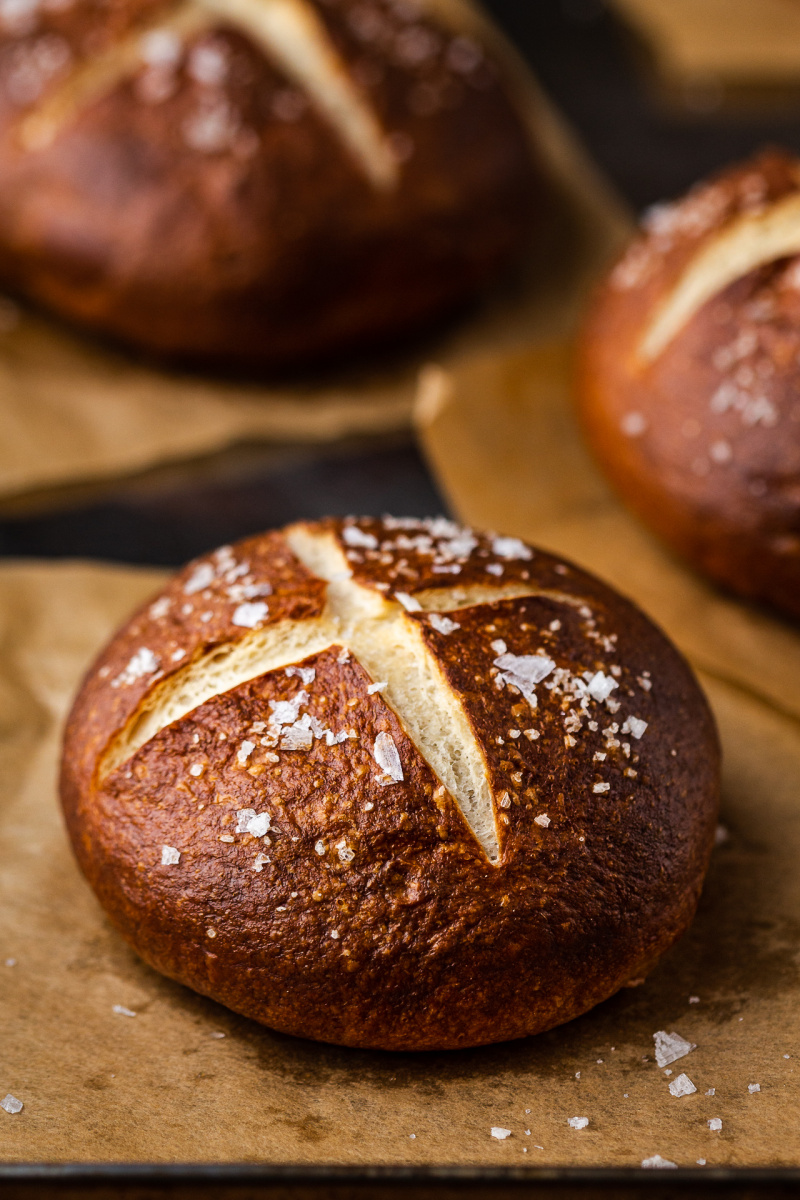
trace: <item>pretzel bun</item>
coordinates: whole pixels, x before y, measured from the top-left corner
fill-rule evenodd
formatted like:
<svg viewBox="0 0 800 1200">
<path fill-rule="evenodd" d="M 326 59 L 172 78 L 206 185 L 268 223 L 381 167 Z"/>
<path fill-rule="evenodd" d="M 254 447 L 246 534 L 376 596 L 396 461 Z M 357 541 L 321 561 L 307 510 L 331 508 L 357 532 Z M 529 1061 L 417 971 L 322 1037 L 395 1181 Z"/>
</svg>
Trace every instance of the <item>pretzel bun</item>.
<svg viewBox="0 0 800 1200">
<path fill-rule="evenodd" d="M 694 188 L 685 199 L 649 211 L 642 230 L 600 289 L 583 331 L 578 382 L 581 412 L 592 446 L 621 494 L 651 527 L 701 571 L 743 596 L 763 601 L 800 618 L 800 159 L 771 150 Z"/>
<path fill-rule="evenodd" d="M 712 846 L 717 812 L 719 757 L 714 721 L 686 662 L 644 615 L 598 580 L 513 538 L 474 534 L 442 518 L 425 522 L 386 518 L 302 524 L 251 538 L 193 562 L 122 629 L 89 671 L 66 727 L 61 797 L 78 861 L 115 926 L 152 967 L 235 1010 L 284 1032 L 352 1046 L 413 1050 L 471 1046 L 534 1034 L 582 1013 L 649 969 L 692 919 Z"/>
<path fill-rule="evenodd" d="M 522 251 L 537 217 L 542 195 L 529 138 L 487 41 L 493 35 L 463 0 L 181 0 L 171 5 L 165 0 L 32 0 L 0 6 L 0 281 L 81 325 L 161 356 L 258 368 L 292 366 L 399 338 L 465 305 Z"/>
</svg>

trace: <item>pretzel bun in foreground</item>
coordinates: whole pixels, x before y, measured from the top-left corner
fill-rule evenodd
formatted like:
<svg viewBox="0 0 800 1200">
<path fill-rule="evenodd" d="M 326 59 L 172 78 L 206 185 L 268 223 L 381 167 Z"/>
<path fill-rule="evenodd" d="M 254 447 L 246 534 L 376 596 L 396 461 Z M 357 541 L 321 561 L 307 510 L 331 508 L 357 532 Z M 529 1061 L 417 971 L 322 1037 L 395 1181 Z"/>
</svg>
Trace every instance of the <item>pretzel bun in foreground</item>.
<svg viewBox="0 0 800 1200">
<path fill-rule="evenodd" d="M 800 159 L 774 150 L 728 170 L 675 203 L 650 210 L 638 235 L 599 291 L 584 330 L 579 375 L 579 395 L 583 421 L 596 454 L 625 499 L 653 529 L 700 570 L 745 597 L 765 601 L 800 618 Z"/>
<path fill-rule="evenodd" d="M 80 325 L 162 357 L 250 369 L 296 368 L 417 333 L 466 305 L 522 254 L 541 214 L 544 189 L 507 69 L 492 48 L 497 36 L 464 0 L 75 0 L 14 0 L 0 6 L 0 282 Z"/>
<path fill-rule="evenodd" d="M 719 753 L 713 718 L 686 662 L 644 615 L 600 581 L 514 538 L 472 533 L 442 518 L 424 522 L 386 518 L 300 524 L 225 547 L 189 565 L 121 630 L 91 669 L 76 700 L 65 734 L 61 797 L 79 862 L 114 924 L 149 964 L 174 979 L 280 1031 L 340 1044 L 400 1050 L 464 1047 L 535 1034 L 584 1012 L 648 969 L 687 927 L 695 910 L 713 842 L 718 800 Z"/>
</svg>

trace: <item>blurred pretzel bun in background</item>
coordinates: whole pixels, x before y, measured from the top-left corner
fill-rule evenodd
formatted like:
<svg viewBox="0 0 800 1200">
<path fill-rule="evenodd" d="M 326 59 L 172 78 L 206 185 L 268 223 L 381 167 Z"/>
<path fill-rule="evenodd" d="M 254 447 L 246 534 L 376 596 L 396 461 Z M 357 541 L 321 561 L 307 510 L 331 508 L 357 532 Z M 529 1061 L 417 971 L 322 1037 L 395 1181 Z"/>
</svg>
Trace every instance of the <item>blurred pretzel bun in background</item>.
<svg viewBox="0 0 800 1200">
<path fill-rule="evenodd" d="M 191 564 L 121 630 L 88 673 L 67 724 L 62 771 L 62 800 L 77 859 L 115 926 L 154 968 L 241 1013 L 285 1032 L 346 1045 L 411 1050 L 464 1047 L 534 1034 L 575 1017 L 647 971 L 693 917 L 712 846 L 717 815 L 719 755 L 713 718 L 686 662 L 640 611 L 597 579 L 513 538 L 473 533 L 446 521 L 383 518 L 300 524 L 225 547 Z"/>
<path fill-rule="evenodd" d="M 525 249 L 542 208 L 542 188 L 527 131 L 482 33 L 486 27 L 463 0 L 149 0 L 31 0 L 0 7 L 0 282 L 80 325 L 161 357 L 251 368 L 286 368 L 388 342 L 426 327 L 465 305 Z"/>
<path fill-rule="evenodd" d="M 795 618 L 800 617 L 800 159 L 772 149 L 694 188 L 684 199 L 652 209 L 644 218 L 642 230 L 600 288 L 583 331 L 578 377 L 579 406 L 593 449 L 624 498 L 658 534 L 701 571 L 743 596 L 768 603 Z"/>
</svg>

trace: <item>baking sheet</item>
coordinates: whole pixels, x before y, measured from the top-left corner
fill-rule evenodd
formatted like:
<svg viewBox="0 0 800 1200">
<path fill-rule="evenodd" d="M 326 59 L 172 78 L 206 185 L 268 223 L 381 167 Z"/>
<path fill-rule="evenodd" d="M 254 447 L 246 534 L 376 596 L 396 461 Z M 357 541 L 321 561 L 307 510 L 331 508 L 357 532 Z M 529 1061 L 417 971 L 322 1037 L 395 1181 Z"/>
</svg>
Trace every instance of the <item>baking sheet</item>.
<svg viewBox="0 0 800 1200">
<path fill-rule="evenodd" d="M 701 674 L 720 722 L 726 757 L 724 820 L 730 835 L 715 855 L 698 920 L 642 987 L 625 990 L 581 1019 L 538 1038 L 467 1052 L 407 1055 L 345 1050 L 281 1036 L 240 1018 L 155 974 L 136 959 L 109 926 L 70 856 L 54 795 L 59 727 L 79 675 L 117 623 L 161 582 L 160 573 L 94 565 L 29 563 L 0 565 L 0 787 L 0 1096 L 10 1092 L 25 1104 L 16 1116 L 0 1111 L 0 1158 L 6 1162 L 57 1161 L 243 1162 L 350 1165 L 633 1166 L 656 1154 L 683 1165 L 796 1163 L 800 1146 L 797 1075 L 800 804 L 800 648 L 787 630 L 742 625 L 729 631 L 728 653 L 752 666 L 763 655 L 766 687 L 748 685 L 736 671 Z M 676 1030 L 698 1047 L 664 1074 L 654 1063 L 653 1033 Z M 696 1094 L 675 1099 L 667 1085 L 682 1071 L 695 1082 Z M 575 1115 L 589 1118 L 580 1131 L 567 1124 Z M 503 1141 L 491 1136 L 492 1127 L 511 1130 Z M 724 1122 L 719 1133 L 706 1125 L 715 1116 Z"/>
<path fill-rule="evenodd" d="M 17 508 L 28 497 L 38 506 L 62 501 L 73 489 L 91 484 L 100 489 L 120 478 L 150 471 L 164 464 L 201 459 L 243 443 L 324 443 L 353 436 L 390 434 L 409 429 L 418 369 L 433 352 L 438 360 L 456 364 L 478 349 L 490 354 L 559 331 L 581 303 L 587 283 L 628 234 L 629 216 L 594 170 L 575 139 L 512 50 L 495 32 L 489 34 L 508 63 L 526 117 L 553 188 L 551 229 L 516 277 L 438 339 L 436 347 L 418 345 L 393 362 L 295 385 L 248 384 L 164 371 L 103 347 L 38 314 L 0 303 L 0 508 Z M 436 0 L 456 9 L 459 20 L 482 20 L 466 0 Z"/>
</svg>

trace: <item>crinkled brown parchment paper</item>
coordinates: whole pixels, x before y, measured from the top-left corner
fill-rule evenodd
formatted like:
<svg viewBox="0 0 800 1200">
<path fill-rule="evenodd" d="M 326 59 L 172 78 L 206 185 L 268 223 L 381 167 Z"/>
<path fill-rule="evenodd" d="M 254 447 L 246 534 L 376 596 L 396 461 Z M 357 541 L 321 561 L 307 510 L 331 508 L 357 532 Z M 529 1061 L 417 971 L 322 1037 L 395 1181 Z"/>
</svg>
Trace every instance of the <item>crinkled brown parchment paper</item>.
<svg viewBox="0 0 800 1200">
<path fill-rule="evenodd" d="M 113 353 L 43 317 L 22 311 L 18 322 L 0 302 L 0 507 L 17 507 L 28 496 L 39 505 L 61 499 L 59 492 L 92 483 L 97 487 L 171 463 L 203 458 L 240 443 L 325 442 L 361 435 L 391 434 L 409 428 L 418 369 L 432 349 L 417 347 L 392 364 L 294 386 L 246 384 L 161 371 L 125 355 Z M 574 139 L 507 44 L 490 27 L 483 30 L 507 61 L 516 81 L 521 105 L 553 188 L 551 226 L 535 254 L 512 281 L 440 339 L 435 357 L 455 364 L 478 349 L 492 354 L 562 330 L 579 304 L 589 281 L 627 233 L 628 217 L 589 164 Z M 453 20 L 484 24 L 468 0 L 436 0 L 454 9 Z"/>
<path fill-rule="evenodd" d="M 82 670 L 119 621 L 159 583 L 159 574 L 118 568 L 63 564 L 3 565 L 0 574 L 0 1097 L 9 1092 L 25 1103 L 17 1116 L 0 1111 L 0 1160 L 195 1161 L 357 1164 L 636 1165 L 655 1154 L 684 1165 L 793 1163 L 800 1152 L 798 1077 L 800 886 L 800 646 L 794 632 L 719 601 L 683 578 L 614 508 L 597 482 L 575 498 L 576 512 L 550 524 L 548 540 L 565 546 L 647 599 L 694 658 L 711 671 L 701 674 L 720 721 L 726 756 L 724 814 L 730 838 L 717 850 L 697 921 L 642 987 L 624 991 L 585 1017 L 539 1038 L 457 1054 L 393 1055 L 338 1049 L 273 1034 L 157 976 L 137 960 L 110 927 L 75 866 L 63 830 L 55 794 L 59 726 Z M 653 1032 L 675 1030 L 698 1046 L 665 1075 L 654 1063 Z M 542 441 L 528 463 L 531 479 L 558 466 Z M 685 1071 L 698 1090 L 684 1099 L 671 1096 L 667 1084 Z M 496 525 L 529 533 L 531 522 L 489 510 Z M 575 1131 L 567 1121 L 588 1116 L 588 1127 Z M 491 1137 L 492 1126 L 512 1131 L 504 1141 Z M 719 1133 L 706 1125 L 715 1116 L 724 1122 Z"/>
</svg>

